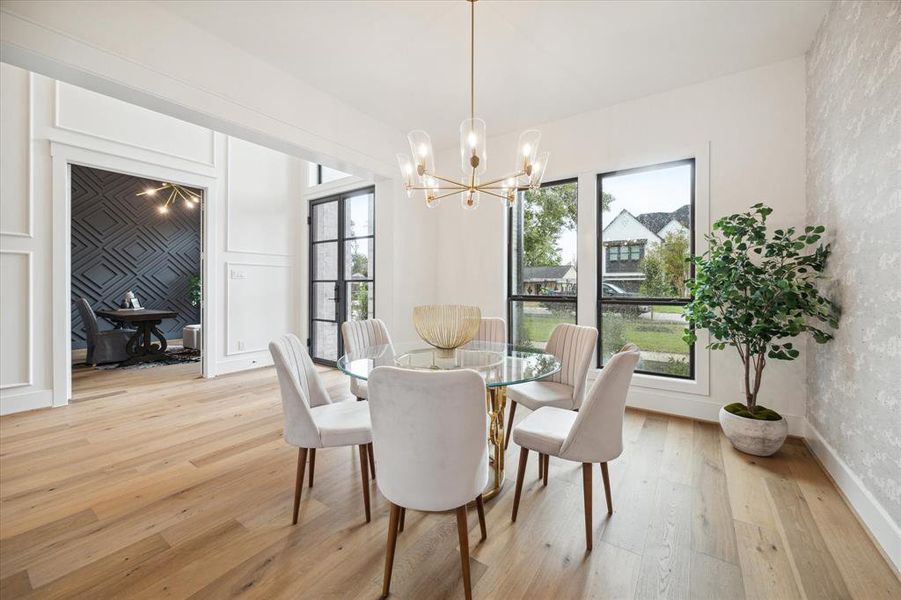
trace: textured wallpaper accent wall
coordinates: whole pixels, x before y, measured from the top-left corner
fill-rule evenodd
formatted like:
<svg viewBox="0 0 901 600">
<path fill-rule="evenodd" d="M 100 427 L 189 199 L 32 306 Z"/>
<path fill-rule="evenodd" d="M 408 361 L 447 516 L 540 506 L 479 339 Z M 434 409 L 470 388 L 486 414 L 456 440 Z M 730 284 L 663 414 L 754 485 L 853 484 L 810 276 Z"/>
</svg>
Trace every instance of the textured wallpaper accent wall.
<svg viewBox="0 0 901 600">
<path fill-rule="evenodd" d="M 168 339 L 180 339 L 184 325 L 200 322 L 199 307 L 191 306 L 189 290 L 190 276 L 200 274 L 200 209 L 187 209 L 181 201 L 171 206 L 167 214 L 159 214 L 157 207 L 161 201 L 135 195 L 149 186 L 158 187 L 160 183 L 122 174 L 72 164 L 71 171 L 71 191 L 72 213 L 71 248 L 72 348 L 84 348 L 86 344 L 80 316 L 73 303 L 80 297 L 85 297 L 95 310 L 102 308 L 115 308 L 129 289 L 133 290 L 144 307 L 176 310 L 178 318 L 164 320 L 159 327 Z"/>
<path fill-rule="evenodd" d="M 826 226 L 833 246 L 829 275 L 835 280 L 828 289 L 844 311 L 836 339 L 827 345 L 807 344 L 808 420 L 856 475 L 897 524 L 901 524 L 901 1 L 881 2 L 843 2 L 832 5 L 807 56 L 807 185 L 808 221 Z"/>
</svg>

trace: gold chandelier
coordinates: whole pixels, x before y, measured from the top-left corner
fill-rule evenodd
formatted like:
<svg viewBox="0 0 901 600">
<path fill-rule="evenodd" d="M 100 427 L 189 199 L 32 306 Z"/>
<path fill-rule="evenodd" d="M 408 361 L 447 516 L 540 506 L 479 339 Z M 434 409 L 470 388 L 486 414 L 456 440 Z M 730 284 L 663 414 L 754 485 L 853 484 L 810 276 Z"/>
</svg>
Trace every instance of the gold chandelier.
<svg viewBox="0 0 901 600">
<path fill-rule="evenodd" d="M 183 186 L 176 184 L 165 182 L 155 188 L 149 187 L 135 196 L 142 196 L 155 197 L 158 192 L 169 192 L 162 204 L 157 207 L 158 212 L 163 214 L 168 213 L 170 205 L 174 205 L 177 200 L 183 200 L 185 205 L 188 209 L 194 209 L 196 205 L 200 203 L 200 197 L 194 192 Z"/>
<path fill-rule="evenodd" d="M 519 136 L 513 172 L 505 176 L 480 183 L 480 177 L 487 171 L 486 136 L 486 125 L 484 120 L 475 117 L 474 104 L 475 99 L 474 82 L 474 31 L 475 23 L 474 8 L 476 0 L 467 0 L 471 6 L 471 88 L 470 117 L 460 124 L 460 144 L 462 180 L 441 176 L 436 173 L 435 159 L 429 134 L 422 130 L 414 130 L 407 135 L 413 158 L 403 154 L 396 155 L 407 193 L 410 198 L 422 190 L 427 207 L 436 207 L 441 199 L 459 193 L 464 210 L 477 208 L 482 193 L 500 199 L 511 207 L 515 202 L 517 190 L 527 186 L 536 190 L 540 185 L 548 162 L 549 152 L 538 154 L 541 133 L 536 130 L 526 130 Z"/>
</svg>

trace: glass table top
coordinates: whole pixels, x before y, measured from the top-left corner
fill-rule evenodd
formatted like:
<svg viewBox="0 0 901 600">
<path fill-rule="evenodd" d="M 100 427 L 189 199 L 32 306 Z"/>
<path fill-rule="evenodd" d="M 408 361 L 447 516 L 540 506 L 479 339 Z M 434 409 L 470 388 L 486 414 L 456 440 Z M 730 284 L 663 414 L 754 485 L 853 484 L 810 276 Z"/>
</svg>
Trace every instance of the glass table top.
<svg viewBox="0 0 901 600">
<path fill-rule="evenodd" d="M 501 387 L 543 378 L 558 372 L 561 364 L 553 355 L 537 351 L 521 349 L 509 344 L 474 341 L 453 350 L 443 350 L 431 347 L 426 342 L 418 341 L 375 346 L 346 354 L 337 361 L 338 368 L 348 375 L 363 380 L 367 379 L 371 370 L 379 366 L 391 366 L 421 370 L 445 370 L 472 369 L 480 373 L 485 380 L 487 387 Z"/>
</svg>

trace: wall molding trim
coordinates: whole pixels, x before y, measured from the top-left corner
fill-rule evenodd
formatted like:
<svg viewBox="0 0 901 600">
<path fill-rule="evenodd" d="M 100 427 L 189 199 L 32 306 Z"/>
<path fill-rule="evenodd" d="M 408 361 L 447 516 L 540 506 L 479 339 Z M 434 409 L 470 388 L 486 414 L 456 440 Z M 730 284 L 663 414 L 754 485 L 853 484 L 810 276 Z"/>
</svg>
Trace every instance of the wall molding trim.
<svg viewBox="0 0 901 600">
<path fill-rule="evenodd" d="M 45 408 L 49 408 L 53 406 L 53 390 L 40 390 L 13 395 L 5 395 L 0 402 L 0 416 L 21 412 Z"/>
<path fill-rule="evenodd" d="M 27 105 L 27 127 L 28 137 L 25 144 L 27 154 L 26 191 L 27 212 L 26 217 L 27 221 L 25 231 L 12 231 L 0 230 L 0 236 L 18 237 L 32 239 L 34 238 L 34 179 L 33 175 L 34 167 L 34 72 L 27 71 L 27 95 L 26 99 Z"/>
<path fill-rule="evenodd" d="M 894 567 L 897 572 L 901 571 L 901 527 L 894 521 L 886 510 L 865 486 L 861 480 L 839 456 L 832 447 L 810 422 L 805 420 L 807 432 L 804 437 L 812 453 L 842 495 L 847 504 L 888 560 Z"/>
<path fill-rule="evenodd" d="M 250 354 L 265 353 L 268 357 L 268 347 L 256 348 L 246 348 L 242 350 L 232 350 L 231 337 L 232 331 L 231 322 L 231 298 L 232 288 L 231 267 L 236 266 L 263 267 L 286 269 L 292 269 L 294 264 L 285 264 L 226 260 L 225 265 L 226 291 L 225 296 L 225 351 L 224 356 L 241 356 Z M 263 366 L 256 360 L 241 359 L 230 361 L 222 361 L 218 362 L 217 374 L 223 374 L 243 369 L 235 365 L 250 363 L 254 364 L 242 368 L 251 368 L 255 366 Z M 229 370 L 230 363 L 234 368 Z"/>
<path fill-rule="evenodd" d="M 27 376 L 25 381 L 0 384 L 0 390 L 4 390 L 30 386 L 34 385 L 34 316 L 35 312 L 34 305 L 34 251 L 30 250 L 22 250 L 0 249 L 0 255 L 5 254 L 22 255 L 26 257 L 27 265 L 27 333 L 28 337 L 27 344 Z M 0 414 L 3 414 L 1 409 Z"/>
<path fill-rule="evenodd" d="M 207 167 L 216 168 L 215 143 L 215 131 L 205 127 L 209 137 L 209 161 L 202 160 L 149 147 L 140 145 L 90 132 L 63 123 L 60 118 L 60 80 L 53 80 L 53 87 L 52 126 L 57 129 L 120 145 L 163 156 L 169 157 Z M 91 90 L 86 90 L 94 94 L 98 93 Z M 197 127 L 192 123 L 184 123 Z M 143 110 L 149 110 L 139 106 Z"/>
</svg>

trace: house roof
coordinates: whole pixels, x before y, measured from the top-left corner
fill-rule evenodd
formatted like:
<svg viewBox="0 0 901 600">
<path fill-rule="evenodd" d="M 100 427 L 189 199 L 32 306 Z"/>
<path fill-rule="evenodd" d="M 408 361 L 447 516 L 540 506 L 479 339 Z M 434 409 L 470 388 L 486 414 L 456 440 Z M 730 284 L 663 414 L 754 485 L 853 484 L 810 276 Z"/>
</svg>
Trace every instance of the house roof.
<svg viewBox="0 0 901 600">
<path fill-rule="evenodd" d="M 689 228 L 690 222 L 690 205 L 687 204 L 672 212 L 655 212 L 640 214 L 635 217 L 640 223 L 656 234 L 665 227 L 671 220 L 675 220 L 687 228 Z"/>
<path fill-rule="evenodd" d="M 570 265 L 563 265 L 559 266 L 527 266 L 523 268 L 524 281 L 533 281 L 538 280 L 542 281 L 555 280 L 562 280 L 573 267 Z"/>
</svg>

